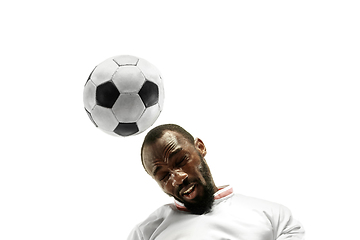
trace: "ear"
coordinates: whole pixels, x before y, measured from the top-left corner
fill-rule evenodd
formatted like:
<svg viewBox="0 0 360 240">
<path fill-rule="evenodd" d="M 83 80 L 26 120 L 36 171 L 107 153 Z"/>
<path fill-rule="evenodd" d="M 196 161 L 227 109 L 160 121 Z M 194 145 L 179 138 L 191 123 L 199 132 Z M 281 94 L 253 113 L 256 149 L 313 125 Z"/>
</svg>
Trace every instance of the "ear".
<svg viewBox="0 0 360 240">
<path fill-rule="evenodd" d="M 194 142 L 195 147 L 200 153 L 204 158 L 207 152 L 206 148 L 202 140 L 198 138 L 196 138 Z"/>
</svg>

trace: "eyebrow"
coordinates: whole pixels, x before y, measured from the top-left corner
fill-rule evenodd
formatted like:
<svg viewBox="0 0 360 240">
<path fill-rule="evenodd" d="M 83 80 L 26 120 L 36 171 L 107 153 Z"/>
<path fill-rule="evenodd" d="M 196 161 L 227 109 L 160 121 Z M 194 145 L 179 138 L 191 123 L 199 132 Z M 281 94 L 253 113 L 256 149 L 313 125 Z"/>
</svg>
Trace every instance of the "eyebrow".
<svg viewBox="0 0 360 240">
<path fill-rule="evenodd" d="M 181 151 L 183 149 L 180 147 L 176 149 L 174 149 L 176 150 L 171 153 L 170 154 L 168 158 L 169 159 L 170 159 L 175 155 Z M 160 165 L 155 165 L 153 169 L 154 169 L 152 172 L 153 176 L 157 175 L 155 174 L 163 167 Z"/>
<path fill-rule="evenodd" d="M 175 152 L 174 150 L 171 154 L 170 152 L 169 159 L 170 159 L 175 155 L 183 149 L 180 147 L 176 149 L 175 148 Z"/>
<path fill-rule="evenodd" d="M 163 167 L 159 166 L 155 166 L 152 174 L 153 174 L 154 177 L 158 171 Z"/>
</svg>

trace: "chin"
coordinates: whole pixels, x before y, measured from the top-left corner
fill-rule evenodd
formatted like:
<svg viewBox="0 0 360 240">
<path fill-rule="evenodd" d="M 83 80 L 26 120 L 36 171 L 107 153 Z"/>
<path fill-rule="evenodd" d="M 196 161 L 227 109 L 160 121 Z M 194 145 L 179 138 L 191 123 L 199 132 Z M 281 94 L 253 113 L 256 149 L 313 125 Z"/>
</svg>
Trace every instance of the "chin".
<svg viewBox="0 0 360 240">
<path fill-rule="evenodd" d="M 201 203 L 196 204 L 184 203 L 185 207 L 193 214 L 200 215 L 205 214 L 211 212 L 214 200 L 214 198 L 212 198 L 212 199 L 206 202 L 202 201 Z"/>
<path fill-rule="evenodd" d="M 191 213 L 199 215 L 209 213 L 212 209 L 212 208 L 214 201 L 214 192 L 213 188 L 210 188 L 204 187 L 201 196 L 200 194 L 195 197 L 192 201 L 183 201 L 183 202 L 185 206 Z"/>
</svg>

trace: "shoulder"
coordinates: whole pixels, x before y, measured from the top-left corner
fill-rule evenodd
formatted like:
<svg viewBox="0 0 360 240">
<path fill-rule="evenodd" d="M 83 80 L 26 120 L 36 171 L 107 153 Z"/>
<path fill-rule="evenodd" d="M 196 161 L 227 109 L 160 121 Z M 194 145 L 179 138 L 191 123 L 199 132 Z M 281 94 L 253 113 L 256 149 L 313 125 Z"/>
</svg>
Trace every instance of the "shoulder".
<svg viewBox="0 0 360 240">
<path fill-rule="evenodd" d="M 152 213 L 144 220 L 135 226 L 133 230 L 131 232 L 128 238 L 129 240 L 135 239 L 147 239 L 151 236 L 167 217 L 168 216 L 170 215 L 174 208 L 173 204 L 167 204 L 160 207 Z"/>
<path fill-rule="evenodd" d="M 242 205 L 245 206 L 252 208 L 262 208 L 266 209 L 271 208 L 287 208 L 281 204 L 266 200 L 258 198 L 246 196 L 241 194 L 234 194 L 233 199 L 233 201 Z"/>
<path fill-rule="evenodd" d="M 288 218 L 291 214 L 291 211 L 285 206 L 281 204 L 270 201 L 265 200 L 253 197 L 251 197 L 239 194 L 235 194 L 233 197 L 233 204 L 238 205 L 244 208 L 264 214 L 268 217 L 283 216 L 287 216 Z"/>
<path fill-rule="evenodd" d="M 235 194 L 233 200 L 233 204 L 241 206 L 241 208 L 245 208 L 262 216 L 266 218 L 272 226 L 274 231 L 274 235 L 278 236 L 282 234 L 286 234 L 293 235 L 295 239 L 301 239 L 304 234 L 304 228 L 301 223 L 297 220 L 293 218 L 292 214 L 289 208 L 281 204 L 269 201 L 237 194 Z"/>
</svg>

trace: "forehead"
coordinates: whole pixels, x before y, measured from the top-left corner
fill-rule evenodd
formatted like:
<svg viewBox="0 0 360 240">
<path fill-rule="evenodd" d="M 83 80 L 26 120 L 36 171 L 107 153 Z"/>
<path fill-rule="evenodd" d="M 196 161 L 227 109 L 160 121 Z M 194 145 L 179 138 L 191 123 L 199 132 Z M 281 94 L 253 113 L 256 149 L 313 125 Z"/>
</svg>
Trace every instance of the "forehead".
<svg viewBox="0 0 360 240">
<path fill-rule="evenodd" d="M 153 144 L 149 144 L 144 147 L 143 152 L 143 157 L 144 165 L 148 171 L 151 168 L 154 162 L 167 162 L 169 157 L 171 153 L 176 152 L 183 149 L 190 150 L 193 145 L 189 143 L 190 142 L 179 133 L 171 131 L 166 131 L 161 138 L 157 139 Z"/>
</svg>

